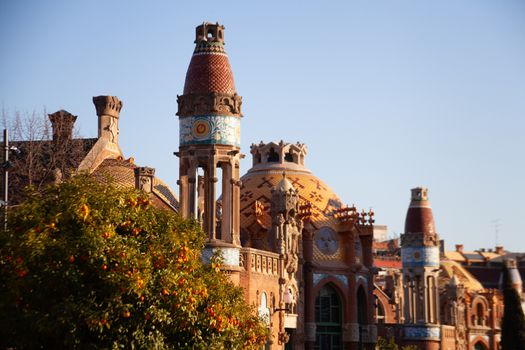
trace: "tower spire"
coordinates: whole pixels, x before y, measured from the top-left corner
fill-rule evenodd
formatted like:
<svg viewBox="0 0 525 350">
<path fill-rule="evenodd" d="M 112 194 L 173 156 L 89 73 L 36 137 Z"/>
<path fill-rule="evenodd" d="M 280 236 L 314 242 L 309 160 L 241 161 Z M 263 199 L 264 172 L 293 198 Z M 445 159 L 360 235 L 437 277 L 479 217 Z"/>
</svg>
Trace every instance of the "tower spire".
<svg viewBox="0 0 525 350">
<path fill-rule="evenodd" d="M 407 343 L 416 345 L 423 349 L 433 349 L 436 342 L 440 342 L 440 336 L 438 300 L 439 294 L 438 290 L 439 256 L 439 239 L 435 229 L 432 211 L 428 197 L 428 189 L 423 187 L 416 187 L 411 190 L 411 199 L 407 213 L 405 224 L 405 232 L 401 237 L 401 249 L 403 272 L 403 278 L 405 301 L 405 319 L 404 336 Z"/>
<path fill-rule="evenodd" d="M 227 54 L 224 49 L 224 25 L 205 22 L 196 27 L 195 48 L 187 72 L 183 95 L 178 96 L 179 136 L 179 150 L 176 154 L 180 159 L 179 164 L 180 212 L 183 217 L 201 219 L 203 228 L 208 237 L 206 250 L 210 253 L 221 249 L 224 259 L 224 265 L 239 267 L 240 227 L 239 217 L 240 207 L 240 175 L 239 164 L 242 157 L 240 153 L 240 127 L 242 98 L 237 95 Z M 217 186 L 221 186 L 222 206 L 217 203 Z M 202 175 L 202 186 L 198 186 L 198 173 Z M 199 206 L 199 193 L 203 203 Z"/>
</svg>

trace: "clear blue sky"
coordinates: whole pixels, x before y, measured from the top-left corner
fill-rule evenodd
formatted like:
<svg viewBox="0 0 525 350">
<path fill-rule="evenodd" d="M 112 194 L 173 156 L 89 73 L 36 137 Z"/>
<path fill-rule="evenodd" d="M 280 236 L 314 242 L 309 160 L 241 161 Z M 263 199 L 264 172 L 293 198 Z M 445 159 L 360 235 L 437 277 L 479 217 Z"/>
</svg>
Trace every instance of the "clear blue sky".
<svg viewBox="0 0 525 350">
<path fill-rule="evenodd" d="M 79 116 L 78 125 L 82 136 L 95 137 L 97 121 L 91 97 L 102 94 L 116 95 L 125 102 L 120 118 L 121 146 L 126 157 L 133 156 L 138 164 L 156 167 L 158 175 L 177 191 L 178 163 L 172 153 L 178 149 L 178 121 L 176 117 L 176 95 L 182 93 L 185 74 L 193 50 L 194 27 L 204 21 L 218 21 L 226 27 L 225 38 L 238 92 L 243 96 L 242 149 L 247 156 L 243 164 L 243 173 L 251 164 L 249 144 L 263 140 L 304 141 L 310 148 L 305 164 L 347 203 L 376 210 L 377 223 L 389 225 L 389 233 L 401 233 L 412 186 L 428 186 L 438 231 L 451 249 L 454 243 L 464 243 L 467 249 L 494 246 L 494 228 L 490 221 L 500 219 L 500 243 L 514 251 L 525 251 L 525 4 L 522 0 L 348 1 L 46 1 L 4 0 L 0 2 L 0 102 L 10 113 L 65 109 Z"/>
</svg>

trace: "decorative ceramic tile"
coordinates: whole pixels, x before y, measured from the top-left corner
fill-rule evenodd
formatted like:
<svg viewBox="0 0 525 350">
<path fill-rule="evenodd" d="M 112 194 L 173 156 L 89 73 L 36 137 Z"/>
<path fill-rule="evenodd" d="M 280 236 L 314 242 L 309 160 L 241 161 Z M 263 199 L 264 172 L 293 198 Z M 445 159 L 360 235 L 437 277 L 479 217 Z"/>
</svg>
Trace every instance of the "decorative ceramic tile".
<svg viewBox="0 0 525 350">
<path fill-rule="evenodd" d="M 359 283 L 363 283 L 366 286 L 368 286 L 368 279 L 364 276 L 360 275 L 356 275 L 356 281 L 359 285 Z"/>
<path fill-rule="evenodd" d="M 403 267 L 412 267 L 433 266 L 438 267 L 440 262 L 439 259 L 439 247 L 406 247 L 401 249 L 401 253 L 403 265 Z"/>
<path fill-rule="evenodd" d="M 240 118 L 231 116 L 198 116 L 194 117 L 190 117 L 180 118 L 180 146 L 198 144 L 216 144 L 231 145 L 240 147 Z"/>
<path fill-rule="evenodd" d="M 261 171 L 245 174 L 241 179 L 242 183 L 241 192 L 241 230 L 249 230 L 252 225 L 260 223 L 267 228 L 271 228 L 270 205 L 271 191 L 279 182 L 282 178 L 282 174 L 283 170 L 273 170 L 269 169 L 268 171 Z M 293 169 L 287 169 L 286 174 L 287 178 L 298 192 L 301 203 L 311 202 L 312 208 L 312 222 L 314 226 L 319 228 L 325 226 L 335 230 L 339 227 L 339 223 L 333 214 L 335 210 L 342 207 L 342 203 L 335 193 L 323 182 L 308 171 L 297 171 Z M 320 251 L 316 244 L 314 247 L 314 261 L 343 261 L 344 257 L 343 250 L 340 246 L 333 255 L 327 255 Z M 261 216 L 254 216 L 254 201 L 260 201 L 266 207 Z M 314 191 L 322 196 L 316 196 L 321 201 L 313 201 L 311 194 Z"/>
<path fill-rule="evenodd" d="M 184 94 L 222 93 L 233 94 L 236 93 L 233 76 L 227 55 L 222 52 L 196 52 L 192 58 L 187 72 L 184 90 Z"/>
<path fill-rule="evenodd" d="M 202 252 L 201 259 L 205 264 L 209 264 L 213 255 L 218 254 L 222 257 L 223 265 L 230 266 L 240 266 L 240 255 L 239 248 L 229 247 L 205 247 Z"/>
<path fill-rule="evenodd" d="M 440 340 L 440 326 L 404 326 L 405 338 L 416 339 L 435 339 Z"/>
<path fill-rule="evenodd" d="M 347 288 L 348 288 L 348 280 L 347 276 L 339 274 L 333 274 L 319 273 L 315 273 L 313 274 L 313 278 L 314 286 L 316 286 L 321 281 L 326 278 L 331 277 L 333 277 L 337 279 Z"/>
</svg>

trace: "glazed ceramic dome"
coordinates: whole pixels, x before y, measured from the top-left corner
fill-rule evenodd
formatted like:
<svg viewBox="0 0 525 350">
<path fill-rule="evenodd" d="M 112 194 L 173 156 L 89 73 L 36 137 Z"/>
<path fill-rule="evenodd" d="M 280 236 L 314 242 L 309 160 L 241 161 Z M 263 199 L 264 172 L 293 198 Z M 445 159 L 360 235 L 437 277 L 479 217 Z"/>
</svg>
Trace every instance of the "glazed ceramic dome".
<svg viewBox="0 0 525 350">
<path fill-rule="evenodd" d="M 338 196 L 320 179 L 304 166 L 304 158 L 307 152 L 307 147 L 301 143 L 293 144 L 281 142 L 277 143 L 271 142 L 250 146 L 253 159 L 253 166 L 241 179 L 242 183 L 240 199 L 240 219 L 241 231 L 250 229 L 251 225 L 261 225 L 268 228 L 271 226 L 270 207 L 272 195 L 271 191 L 283 180 L 283 173 L 291 185 L 297 190 L 300 202 L 310 202 L 312 212 L 312 223 L 316 228 L 329 227 L 335 230 L 338 222 L 334 215 L 335 210 L 342 208 L 342 203 Z M 258 210 L 260 215 L 255 215 Z"/>
</svg>

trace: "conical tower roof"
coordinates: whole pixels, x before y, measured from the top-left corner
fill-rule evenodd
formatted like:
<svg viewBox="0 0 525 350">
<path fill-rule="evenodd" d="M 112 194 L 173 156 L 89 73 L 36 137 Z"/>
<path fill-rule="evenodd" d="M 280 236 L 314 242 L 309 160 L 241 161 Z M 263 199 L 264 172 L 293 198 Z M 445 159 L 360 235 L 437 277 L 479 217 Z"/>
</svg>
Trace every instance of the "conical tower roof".
<svg viewBox="0 0 525 350">
<path fill-rule="evenodd" d="M 236 93 L 233 76 L 228 57 L 224 48 L 224 26 L 206 22 L 196 28 L 196 46 L 187 71 L 184 89 L 184 94 L 206 94 L 211 93 L 234 94 Z"/>
<path fill-rule="evenodd" d="M 405 222 L 405 233 L 420 233 L 428 235 L 435 235 L 435 229 L 434 220 L 432 211 L 428 197 L 428 189 L 423 187 L 418 187 L 411 190 L 411 200 Z"/>
</svg>

